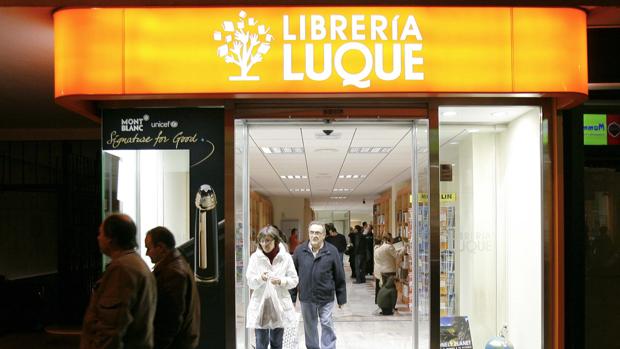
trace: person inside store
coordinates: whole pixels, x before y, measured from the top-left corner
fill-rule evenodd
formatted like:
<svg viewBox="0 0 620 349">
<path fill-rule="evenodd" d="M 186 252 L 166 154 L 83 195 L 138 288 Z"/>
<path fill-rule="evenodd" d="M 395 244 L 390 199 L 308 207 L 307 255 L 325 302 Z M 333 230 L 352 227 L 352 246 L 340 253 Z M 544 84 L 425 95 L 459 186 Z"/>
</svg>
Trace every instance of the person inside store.
<svg viewBox="0 0 620 349">
<path fill-rule="evenodd" d="M 297 230 L 298 229 L 295 228 L 291 229 L 289 241 L 289 250 L 290 254 L 293 254 L 299 243 L 297 234 Z"/>
<path fill-rule="evenodd" d="M 347 247 L 347 243 L 346 238 L 342 235 L 338 233 L 333 223 L 329 223 L 325 225 L 327 234 L 325 241 L 334 245 L 337 249 L 339 253 L 339 260 L 343 262 L 344 253 Z"/>
<path fill-rule="evenodd" d="M 155 278 L 146 264 L 136 251 L 136 225 L 129 216 L 122 214 L 113 214 L 104 219 L 100 226 L 97 239 L 101 252 L 112 259 L 101 278 L 96 283 L 87 309 L 84 317 L 80 345 L 80 349 L 101 348 L 153 348 L 153 322 L 156 309 L 157 291 Z"/>
<path fill-rule="evenodd" d="M 381 245 L 375 246 L 374 255 L 374 269 L 373 274 L 375 278 L 375 303 L 377 303 L 377 296 L 381 287 L 386 284 L 387 279 L 390 277 L 395 278 L 400 259 L 404 250 L 397 252 L 392 243 L 392 235 L 388 233 L 383 236 Z"/>
<path fill-rule="evenodd" d="M 356 255 L 357 251 L 356 250 L 359 243 L 359 237 L 361 233 L 361 228 L 358 224 L 350 230 L 349 236 L 348 234 L 349 240 L 349 244 L 345 253 L 349 255 L 349 264 L 351 269 L 352 275 L 351 273 L 351 278 L 355 279 L 357 277 L 356 268 Z"/>
<path fill-rule="evenodd" d="M 356 280 L 353 284 L 363 284 L 366 282 L 367 266 L 367 261 L 369 256 L 368 249 L 368 244 L 371 240 L 368 237 L 368 231 L 366 230 L 366 234 L 365 236 L 361 226 L 357 225 L 356 228 L 357 232 L 355 236 L 354 246 L 356 267 L 355 269 L 356 273 Z"/>
<path fill-rule="evenodd" d="M 365 225 L 363 231 L 363 235 L 366 240 L 367 253 L 366 254 L 366 269 L 367 275 L 372 275 L 374 268 L 374 260 L 373 256 L 374 246 L 380 243 L 380 239 L 376 244 L 375 241 L 374 234 L 372 225 L 365 222 L 363 222 Z"/>
<path fill-rule="evenodd" d="M 157 285 L 157 305 L 154 322 L 154 349 L 192 349 L 198 346 L 200 330 L 200 300 L 193 272 L 179 250 L 175 248 L 176 242 L 173 234 L 167 228 L 160 226 L 148 231 L 145 239 L 146 253 L 155 265 L 153 272 Z"/>
<path fill-rule="evenodd" d="M 332 313 L 336 302 L 340 309 L 347 301 L 345 274 L 342 262 L 338 261 L 339 255 L 336 247 L 324 241 L 326 236 L 325 226 L 321 222 L 313 221 L 308 226 L 309 240 L 303 242 L 298 246 L 293 255 L 293 260 L 299 276 L 299 283 L 298 292 L 304 326 L 306 349 L 336 349 L 336 335 Z M 321 330 L 320 342 L 319 343 L 318 324 L 316 320 L 320 320 Z M 293 294 L 293 299 L 296 299 L 297 294 Z"/>
<path fill-rule="evenodd" d="M 255 328 L 256 349 L 282 349 L 284 327 L 296 325 L 296 316 L 291 297 L 288 290 L 293 289 L 298 285 L 298 277 L 292 257 L 286 250 L 281 242 L 278 230 L 273 226 L 269 225 L 262 228 L 257 235 L 258 248 L 250 257 L 246 274 L 247 283 L 252 292 L 247 311 L 247 328 Z"/>
</svg>

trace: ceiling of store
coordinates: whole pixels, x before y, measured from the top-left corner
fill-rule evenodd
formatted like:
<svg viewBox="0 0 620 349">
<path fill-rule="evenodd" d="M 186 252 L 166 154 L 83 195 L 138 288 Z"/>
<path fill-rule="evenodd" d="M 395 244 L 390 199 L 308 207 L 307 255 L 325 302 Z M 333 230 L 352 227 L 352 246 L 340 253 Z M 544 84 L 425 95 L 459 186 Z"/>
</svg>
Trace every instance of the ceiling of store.
<svg viewBox="0 0 620 349">
<path fill-rule="evenodd" d="M 249 125 L 248 137 L 251 189 L 268 196 L 278 196 L 310 198 L 314 210 L 332 210 L 346 208 L 353 211 L 370 211 L 374 200 L 383 192 L 395 186 L 400 186 L 411 178 L 413 124 L 387 122 L 378 124 L 343 122 L 290 124 L 258 123 Z M 497 132 L 505 129 L 505 125 L 534 108 L 517 106 L 513 107 L 462 107 L 440 108 L 442 126 L 440 130 L 440 147 L 450 155 L 442 157 L 442 161 L 451 162 L 457 153 L 448 151 L 471 133 L 486 132 Z M 417 160 L 421 169 L 428 161 L 426 144 L 427 134 L 423 127 L 419 127 L 416 132 L 416 143 L 421 145 Z M 467 123 L 460 122 L 461 118 L 467 118 Z"/>
</svg>

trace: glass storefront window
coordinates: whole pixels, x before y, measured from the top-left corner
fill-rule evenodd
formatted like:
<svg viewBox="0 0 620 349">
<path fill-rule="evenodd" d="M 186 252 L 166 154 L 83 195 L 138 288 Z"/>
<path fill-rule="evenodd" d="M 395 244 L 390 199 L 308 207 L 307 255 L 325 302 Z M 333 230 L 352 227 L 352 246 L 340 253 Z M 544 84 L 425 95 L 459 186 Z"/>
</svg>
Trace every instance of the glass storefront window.
<svg viewBox="0 0 620 349">
<path fill-rule="evenodd" d="M 177 246 L 186 242 L 190 239 L 189 216 L 189 150 L 117 150 L 103 152 L 104 174 L 103 192 L 104 198 L 104 216 L 118 212 L 125 213 L 134 219 L 138 230 L 137 242 L 140 254 L 150 267 L 154 266 L 146 255 L 146 249 L 144 245 L 144 238 L 149 230 L 157 226 L 166 226 L 174 234 Z"/>
<path fill-rule="evenodd" d="M 439 213 L 440 255 L 440 314 L 444 325 L 458 319 L 469 323 L 470 335 L 474 347 L 482 347 L 505 327 L 507 338 L 518 348 L 542 348 L 542 312 L 543 277 L 541 203 L 542 198 L 541 159 L 541 108 L 524 106 L 462 107 L 439 107 L 440 158 L 440 204 Z"/>
</svg>

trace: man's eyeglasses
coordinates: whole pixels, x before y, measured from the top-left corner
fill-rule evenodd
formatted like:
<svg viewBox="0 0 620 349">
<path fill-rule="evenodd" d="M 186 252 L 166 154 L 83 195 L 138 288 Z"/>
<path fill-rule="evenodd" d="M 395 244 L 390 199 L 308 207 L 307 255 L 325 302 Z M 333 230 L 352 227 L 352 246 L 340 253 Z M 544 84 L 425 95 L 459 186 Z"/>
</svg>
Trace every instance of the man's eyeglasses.
<svg viewBox="0 0 620 349">
<path fill-rule="evenodd" d="M 321 231 L 309 231 L 309 234 L 312 235 L 320 235 L 324 233 Z"/>
</svg>

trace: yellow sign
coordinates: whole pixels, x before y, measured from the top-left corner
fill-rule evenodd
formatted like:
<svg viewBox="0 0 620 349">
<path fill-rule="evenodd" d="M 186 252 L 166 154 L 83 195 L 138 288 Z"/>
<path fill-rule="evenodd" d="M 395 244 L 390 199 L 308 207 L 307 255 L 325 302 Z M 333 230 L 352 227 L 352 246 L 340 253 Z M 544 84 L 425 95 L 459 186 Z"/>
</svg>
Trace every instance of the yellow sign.
<svg viewBox="0 0 620 349">
<path fill-rule="evenodd" d="M 430 7 L 248 7 L 244 8 L 123 8 L 63 9 L 54 14 L 55 38 L 55 85 L 57 97 L 76 95 L 154 95 L 266 93 L 505 93 L 563 92 L 587 94 L 586 17 L 581 10 L 556 8 Z"/>
<path fill-rule="evenodd" d="M 418 193 L 418 203 L 427 203 L 428 201 L 428 193 Z"/>
<path fill-rule="evenodd" d="M 456 202 L 456 193 L 442 193 L 444 194 L 440 194 L 440 202 L 444 203 L 449 202 Z"/>
</svg>

